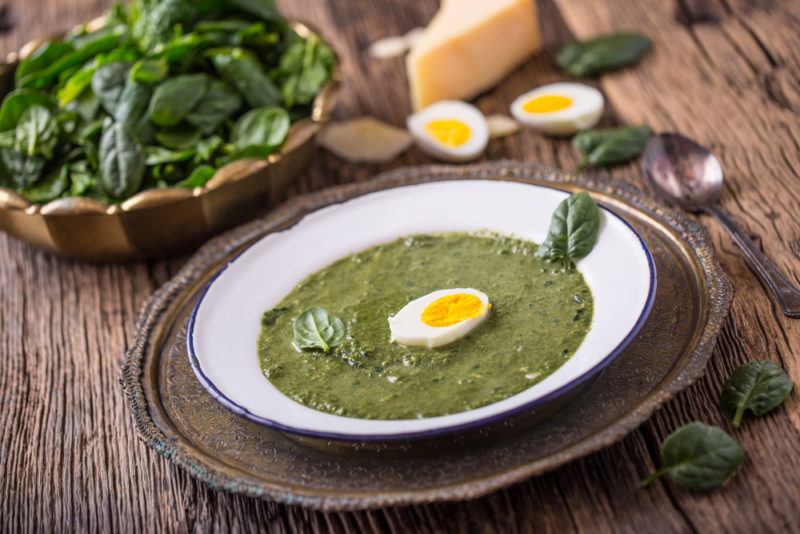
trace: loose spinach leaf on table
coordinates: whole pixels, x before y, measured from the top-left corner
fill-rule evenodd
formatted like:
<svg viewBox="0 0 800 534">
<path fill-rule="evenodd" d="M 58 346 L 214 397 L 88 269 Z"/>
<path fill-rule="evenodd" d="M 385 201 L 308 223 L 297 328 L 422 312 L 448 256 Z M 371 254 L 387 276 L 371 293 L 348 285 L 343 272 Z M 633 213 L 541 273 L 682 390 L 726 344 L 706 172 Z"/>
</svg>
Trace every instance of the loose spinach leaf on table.
<svg viewBox="0 0 800 534">
<path fill-rule="evenodd" d="M 634 32 L 618 32 L 583 41 L 569 43 L 560 49 L 556 57 L 556 62 L 558 66 L 573 76 L 592 76 L 630 65 L 638 61 L 651 47 L 651 40 L 642 34 Z"/>
<path fill-rule="evenodd" d="M 738 429 L 746 410 L 757 416 L 761 416 L 780 405 L 787 397 L 793 388 L 794 384 L 787 374 L 777 365 L 769 361 L 754 361 L 742 365 L 737 368 L 726 383 L 721 394 L 720 405 L 723 412 L 732 422 L 733 428 Z"/>
<path fill-rule="evenodd" d="M 296 347 L 301 350 L 316 349 L 327 352 L 345 342 L 347 332 L 345 323 L 337 316 L 322 308 L 312 307 L 300 314 L 293 322 L 293 340 Z"/>
<path fill-rule="evenodd" d="M 643 480 L 641 485 L 646 486 L 665 474 L 682 486 L 693 489 L 707 490 L 723 484 L 739 466 L 744 459 L 745 453 L 740 444 L 720 428 L 694 421 L 680 428 L 668 436 L 661 447 L 662 465 L 657 471 Z"/>
<path fill-rule="evenodd" d="M 572 145 L 583 154 L 577 168 L 583 168 L 589 165 L 596 166 L 604 166 L 627 162 L 640 154 L 652 134 L 650 129 L 645 126 L 628 126 L 624 127 L 593 130 L 578 133 L 572 140 Z"/>
<path fill-rule="evenodd" d="M 174 126 L 181 122 L 203 98 L 207 92 L 210 80 L 209 76 L 203 73 L 182 75 L 167 79 L 156 87 L 149 105 L 148 116 L 153 123 L 160 126 Z"/>
<path fill-rule="evenodd" d="M 124 123 L 116 122 L 107 128 L 102 135 L 99 152 L 100 162 L 99 184 L 102 192 L 112 199 L 123 199 L 129 197 L 139 190 L 144 174 L 145 165 L 143 151 L 138 141 L 129 128 Z"/>
<path fill-rule="evenodd" d="M 552 261 L 561 263 L 565 269 L 571 269 L 574 261 L 589 254 L 596 243 L 601 222 L 601 217 L 599 208 L 588 194 L 583 191 L 572 195 L 559 204 L 553 214 L 547 237 L 537 251 L 538 256 Z"/>
<path fill-rule="evenodd" d="M 241 48 L 224 48 L 220 49 L 211 49 L 207 53 L 219 75 L 232 86 L 236 88 L 250 106 L 255 107 L 276 106 L 282 99 L 282 95 L 267 75 L 255 55 Z"/>
</svg>

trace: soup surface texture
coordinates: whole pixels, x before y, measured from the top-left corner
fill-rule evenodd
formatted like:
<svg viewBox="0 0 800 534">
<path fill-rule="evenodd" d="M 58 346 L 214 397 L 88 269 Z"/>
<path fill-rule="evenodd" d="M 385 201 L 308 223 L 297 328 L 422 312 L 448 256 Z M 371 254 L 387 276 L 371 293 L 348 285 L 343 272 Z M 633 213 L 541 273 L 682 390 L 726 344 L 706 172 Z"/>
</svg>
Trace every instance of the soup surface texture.
<svg viewBox="0 0 800 534">
<path fill-rule="evenodd" d="M 287 396 L 311 408 L 338 415 L 371 419 L 406 419 L 439 416 L 474 409 L 512 396 L 543 380 L 574 354 L 590 328 L 593 312 L 592 293 L 577 268 L 569 271 L 535 256 L 537 244 L 501 235 L 450 234 L 409 236 L 350 255 L 307 277 L 277 306 L 264 314 L 257 348 L 262 369 L 271 383 Z M 465 338 L 435 349 L 408 347 L 390 341 L 388 319 L 409 302 L 432 291 L 449 288 L 475 288 L 487 294 L 492 305 L 490 316 Z M 340 317 L 347 325 L 348 339 L 332 351 L 298 351 L 293 345 L 293 319 L 309 307 L 321 307 Z"/>
</svg>

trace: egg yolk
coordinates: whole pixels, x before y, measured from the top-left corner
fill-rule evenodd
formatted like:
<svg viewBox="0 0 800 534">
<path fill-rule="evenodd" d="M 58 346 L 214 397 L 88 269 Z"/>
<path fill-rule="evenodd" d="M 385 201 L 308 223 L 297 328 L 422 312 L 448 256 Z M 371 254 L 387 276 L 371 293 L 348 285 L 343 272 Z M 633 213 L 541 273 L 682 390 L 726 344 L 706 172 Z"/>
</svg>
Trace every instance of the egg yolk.
<svg viewBox="0 0 800 534">
<path fill-rule="evenodd" d="M 423 311 L 421 319 L 425 324 L 435 327 L 441 327 L 450 326 L 471 318 L 477 317 L 481 315 L 483 303 L 476 295 L 460 293 L 461 294 L 452 294 L 444 296 L 430 303 Z"/>
<path fill-rule="evenodd" d="M 549 113 L 563 110 L 571 106 L 573 102 L 570 98 L 559 95 L 542 95 L 527 101 L 523 106 L 523 110 L 528 113 L 534 114 L 545 113 Z"/>
<path fill-rule="evenodd" d="M 471 132 L 469 126 L 459 120 L 447 119 L 435 120 L 430 122 L 425 125 L 425 131 L 432 137 L 440 143 L 446 146 L 453 148 L 463 145 L 470 137 Z"/>
</svg>

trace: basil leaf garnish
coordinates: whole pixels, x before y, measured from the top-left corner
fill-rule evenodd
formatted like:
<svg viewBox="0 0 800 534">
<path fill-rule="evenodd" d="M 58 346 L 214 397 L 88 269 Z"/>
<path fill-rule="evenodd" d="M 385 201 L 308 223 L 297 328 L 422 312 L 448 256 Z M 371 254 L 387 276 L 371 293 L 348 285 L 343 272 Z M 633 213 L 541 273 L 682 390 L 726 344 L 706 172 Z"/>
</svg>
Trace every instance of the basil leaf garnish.
<svg viewBox="0 0 800 534">
<path fill-rule="evenodd" d="M 592 76 L 627 66 L 637 62 L 651 47 L 651 40 L 642 34 L 634 32 L 618 32 L 583 41 L 570 43 L 561 48 L 557 54 L 556 61 L 558 66 L 573 76 Z"/>
<path fill-rule="evenodd" d="M 634 126 L 593 130 L 582 132 L 573 137 L 572 145 L 584 155 L 578 164 L 578 168 L 584 168 L 589 165 L 596 166 L 612 165 L 626 162 L 638 156 L 644 148 L 652 133 L 648 126 Z"/>
<path fill-rule="evenodd" d="M 647 486 L 662 475 L 666 474 L 677 483 L 687 488 L 706 490 L 720 485 L 728 479 L 743 461 L 745 454 L 744 450 L 736 440 L 719 428 L 698 422 L 694 422 L 683 426 L 668 436 L 662 445 L 661 450 L 663 466 L 642 481 L 642 486 Z"/>
<path fill-rule="evenodd" d="M 342 344 L 346 338 L 346 326 L 341 319 L 322 308 L 313 307 L 306 310 L 295 319 L 293 325 L 293 338 L 295 346 L 301 350 L 312 349 L 319 349 L 325 352 Z"/>
<path fill-rule="evenodd" d="M 769 361 L 755 361 L 738 366 L 725 385 L 720 398 L 720 407 L 725 414 L 732 422 L 733 428 L 738 429 L 746 410 L 757 416 L 763 415 L 781 404 L 792 390 L 794 383 L 780 367 Z"/>
<path fill-rule="evenodd" d="M 560 203 L 553 214 L 547 237 L 537 251 L 537 256 L 554 261 L 561 262 L 566 269 L 571 268 L 572 262 L 589 254 L 596 243 L 600 224 L 600 209 L 586 192 L 580 192 L 572 195 Z"/>
</svg>

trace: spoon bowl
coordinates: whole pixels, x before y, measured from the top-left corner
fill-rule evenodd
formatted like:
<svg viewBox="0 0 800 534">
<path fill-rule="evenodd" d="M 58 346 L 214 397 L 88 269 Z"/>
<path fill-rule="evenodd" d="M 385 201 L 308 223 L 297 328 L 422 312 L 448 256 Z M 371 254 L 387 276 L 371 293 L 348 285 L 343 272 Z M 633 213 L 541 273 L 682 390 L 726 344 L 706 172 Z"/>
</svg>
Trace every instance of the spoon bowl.
<svg viewBox="0 0 800 534">
<path fill-rule="evenodd" d="M 696 212 L 705 211 L 706 206 L 714 204 L 719 198 L 723 183 L 723 175 L 720 163 L 715 156 L 704 147 L 678 134 L 667 133 L 653 136 L 646 145 L 643 156 L 645 175 L 649 185 L 659 195 L 687 210 Z"/>
<path fill-rule="evenodd" d="M 723 187 L 723 174 L 719 161 L 708 149 L 685 137 L 674 133 L 653 135 L 646 145 L 642 160 L 645 179 L 652 190 L 668 202 L 693 212 L 702 212 L 713 216 L 724 225 L 744 254 L 749 266 L 772 295 L 786 316 L 800 319 L 800 291 L 762 251 L 752 240 L 726 213 L 715 206 Z"/>
</svg>

